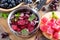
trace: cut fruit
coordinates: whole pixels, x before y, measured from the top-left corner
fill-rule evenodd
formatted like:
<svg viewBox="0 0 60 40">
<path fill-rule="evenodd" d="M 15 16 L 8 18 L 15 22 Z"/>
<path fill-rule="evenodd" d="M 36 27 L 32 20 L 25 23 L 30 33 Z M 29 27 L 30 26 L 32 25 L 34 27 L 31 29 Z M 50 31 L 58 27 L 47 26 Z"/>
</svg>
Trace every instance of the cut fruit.
<svg viewBox="0 0 60 40">
<path fill-rule="evenodd" d="M 42 23 L 44 24 L 49 20 L 45 17 L 43 17 L 41 20 Z"/>
<path fill-rule="evenodd" d="M 45 25 L 41 25 L 40 27 L 41 31 L 46 32 L 49 26 Z"/>
<path fill-rule="evenodd" d="M 53 34 L 54 31 L 50 26 L 47 30 L 48 35 L 49 34 Z"/>
<path fill-rule="evenodd" d="M 59 26 L 60 24 L 60 20 L 59 18 L 56 22 Z"/>
<path fill-rule="evenodd" d="M 55 23 L 56 21 L 55 17 L 54 19 L 53 17 L 50 21 L 50 22 Z"/>
<path fill-rule="evenodd" d="M 58 39 L 59 34 L 57 33 L 59 32 L 55 32 L 53 36 L 53 38 Z"/>
<path fill-rule="evenodd" d="M 51 27 L 55 25 L 55 21 L 57 21 L 55 19 L 51 19 L 51 20 L 47 22 L 47 25 L 51 26 Z"/>
<path fill-rule="evenodd" d="M 55 24 L 51 22 L 47 22 L 47 25 L 50 26 L 50 27 L 55 25 Z"/>
<path fill-rule="evenodd" d="M 56 31 L 60 31 L 60 26 L 58 25 L 53 26 L 51 27 Z"/>
</svg>

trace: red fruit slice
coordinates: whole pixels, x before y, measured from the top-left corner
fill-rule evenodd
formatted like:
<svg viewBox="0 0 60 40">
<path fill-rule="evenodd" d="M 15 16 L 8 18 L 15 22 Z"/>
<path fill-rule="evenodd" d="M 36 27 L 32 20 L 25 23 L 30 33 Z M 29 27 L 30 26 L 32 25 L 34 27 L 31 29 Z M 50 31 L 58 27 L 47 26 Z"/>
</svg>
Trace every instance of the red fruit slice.
<svg viewBox="0 0 60 40">
<path fill-rule="evenodd" d="M 53 34 L 54 31 L 50 26 L 47 30 L 48 35 L 49 34 Z"/>
<path fill-rule="evenodd" d="M 18 25 L 25 25 L 25 20 L 19 20 L 18 23 Z"/>
<path fill-rule="evenodd" d="M 60 30 L 59 32 L 55 32 L 53 36 L 55 39 L 60 39 Z"/>
<path fill-rule="evenodd" d="M 16 31 L 18 29 L 17 25 L 12 25 L 12 29 Z"/>
<path fill-rule="evenodd" d="M 56 25 L 54 26 L 51 27 L 56 31 L 59 31 L 60 30 L 60 26 L 58 25 Z"/>
<path fill-rule="evenodd" d="M 49 26 L 45 25 L 41 25 L 40 27 L 41 31 L 46 32 Z"/>
<path fill-rule="evenodd" d="M 45 24 L 48 20 L 46 17 L 43 17 L 41 20 L 41 22 Z"/>
<path fill-rule="evenodd" d="M 55 32 L 56 33 L 52 36 L 56 39 L 58 39 L 58 32 Z"/>
<path fill-rule="evenodd" d="M 56 19 L 52 18 L 50 21 L 50 22 L 55 23 L 56 21 Z"/>
<path fill-rule="evenodd" d="M 51 20 L 47 22 L 47 25 L 51 26 L 51 27 L 55 25 L 56 20 L 55 19 L 51 19 Z"/>
<path fill-rule="evenodd" d="M 51 27 L 55 25 L 56 24 L 49 21 L 47 23 L 48 26 L 52 26 Z"/>
<path fill-rule="evenodd" d="M 59 18 L 56 22 L 59 26 L 60 24 L 60 20 Z"/>
</svg>

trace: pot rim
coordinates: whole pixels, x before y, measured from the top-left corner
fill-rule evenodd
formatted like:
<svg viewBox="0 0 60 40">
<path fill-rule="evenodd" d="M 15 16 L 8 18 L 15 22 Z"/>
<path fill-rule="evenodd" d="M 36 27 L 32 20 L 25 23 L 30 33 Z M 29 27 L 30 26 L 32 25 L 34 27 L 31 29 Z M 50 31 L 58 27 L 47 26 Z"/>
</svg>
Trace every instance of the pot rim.
<svg viewBox="0 0 60 40">
<path fill-rule="evenodd" d="M 11 12 L 8 17 L 8 25 L 10 29 L 13 33 L 17 33 L 18 35 L 18 32 L 14 31 L 11 27 L 10 23 L 10 19 L 13 14 L 19 10 L 20 10 L 21 7 L 23 8 L 24 7 L 28 8 L 34 12 L 35 12 L 35 13 L 39 18 L 39 22 L 37 27 L 30 33 L 27 35 L 34 34 L 35 31 L 38 30 L 40 22 L 40 16 L 37 11 L 37 10 L 31 8 L 27 6 L 21 6 L 19 9 L 17 9 Z M 25 36 L 25 35 L 24 34 L 24 36 Z"/>
</svg>

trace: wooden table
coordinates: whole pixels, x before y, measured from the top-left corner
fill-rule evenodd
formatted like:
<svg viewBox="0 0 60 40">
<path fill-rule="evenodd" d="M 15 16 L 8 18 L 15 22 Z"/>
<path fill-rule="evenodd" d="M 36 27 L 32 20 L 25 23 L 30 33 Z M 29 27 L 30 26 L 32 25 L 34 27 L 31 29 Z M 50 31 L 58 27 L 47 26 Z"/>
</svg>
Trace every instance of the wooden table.
<svg viewBox="0 0 60 40">
<path fill-rule="evenodd" d="M 39 34 L 41 33 L 38 34 L 38 33 L 30 38 L 26 39 L 21 39 L 23 38 L 18 37 L 11 32 L 9 28 L 7 23 L 7 19 L 1 18 L 0 19 L 0 25 L 2 25 L 2 27 L 5 31 L 5 32 L 9 33 L 10 36 L 9 36 L 11 40 L 35 40 L 36 35 L 41 35 Z M 41 12 L 43 11 L 39 11 L 40 15 L 40 17 L 43 15 L 45 14 Z M 59 10 L 60 12 L 60 7 Z"/>
</svg>

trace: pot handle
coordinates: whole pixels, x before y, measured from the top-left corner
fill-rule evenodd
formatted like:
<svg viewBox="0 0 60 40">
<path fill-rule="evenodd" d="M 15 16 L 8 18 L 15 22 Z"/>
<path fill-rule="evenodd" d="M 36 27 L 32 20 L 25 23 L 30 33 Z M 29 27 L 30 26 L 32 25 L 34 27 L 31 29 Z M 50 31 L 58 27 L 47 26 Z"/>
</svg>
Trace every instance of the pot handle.
<svg viewBox="0 0 60 40">
<path fill-rule="evenodd" d="M 38 12 L 43 6 L 44 5 L 45 5 L 47 0 L 40 0 L 37 4 L 36 8 L 35 8 Z"/>
</svg>

